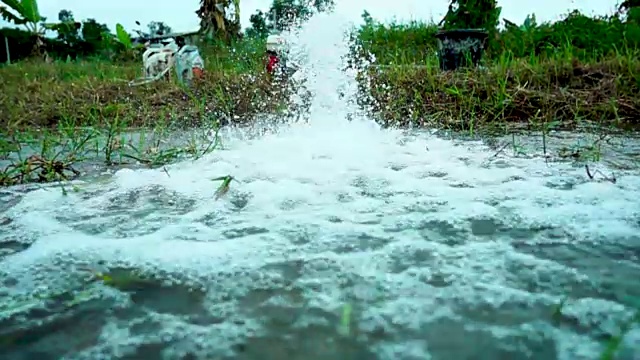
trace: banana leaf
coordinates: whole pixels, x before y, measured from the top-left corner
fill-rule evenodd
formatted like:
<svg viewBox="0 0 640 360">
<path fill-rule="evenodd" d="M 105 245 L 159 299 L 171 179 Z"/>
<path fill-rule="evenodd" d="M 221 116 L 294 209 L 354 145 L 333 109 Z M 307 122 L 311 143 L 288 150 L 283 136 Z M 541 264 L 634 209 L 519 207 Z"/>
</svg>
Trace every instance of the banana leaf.
<svg viewBox="0 0 640 360">
<path fill-rule="evenodd" d="M 23 25 L 29 22 L 22 14 L 23 10 L 22 6 L 17 1 L 13 0 L 1 0 L 6 6 L 0 6 L 0 15 L 2 19 L 6 21 L 11 22 L 17 25 Z M 8 9 L 7 6 L 19 14 L 17 15 L 15 14 Z"/>
<path fill-rule="evenodd" d="M 41 22 L 42 18 L 39 12 L 38 3 L 37 5 L 37 0 L 21 0 L 21 5 L 24 12 L 20 14 L 25 17 L 28 21 L 35 24 Z M 16 1 L 12 0 L 10 1 Z"/>
<path fill-rule="evenodd" d="M 116 26 L 116 32 L 118 40 L 128 49 L 132 48 L 132 41 L 129 35 L 125 30 L 123 26 L 119 22 Z"/>
<path fill-rule="evenodd" d="M 21 3 L 21 1 L 15 0 L 0 0 L 1 2 L 16 12 L 20 15 L 24 17 L 24 8 Z"/>
</svg>

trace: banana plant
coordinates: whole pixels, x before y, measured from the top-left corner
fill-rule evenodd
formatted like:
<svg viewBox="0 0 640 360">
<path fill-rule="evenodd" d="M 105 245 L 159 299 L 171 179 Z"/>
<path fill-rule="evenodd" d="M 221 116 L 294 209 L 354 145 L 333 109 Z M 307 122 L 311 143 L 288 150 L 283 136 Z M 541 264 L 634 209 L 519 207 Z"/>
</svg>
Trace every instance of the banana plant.
<svg viewBox="0 0 640 360">
<path fill-rule="evenodd" d="M 132 49 L 133 45 L 132 40 L 130 36 L 125 30 L 122 24 L 118 23 L 116 26 L 116 34 L 118 41 L 124 45 L 126 49 Z"/>
<path fill-rule="evenodd" d="M 43 39 L 46 30 L 49 29 L 54 30 L 57 24 L 47 24 L 42 22 L 46 19 L 40 15 L 37 0 L 0 0 L 0 16 L 6 21 L 12 22 L 17 25 L 24 25 L 32 35 L 36 36 L 36 42 L 34 50 L 39 51 L 44 44 Z"/>
<path fill-rule="evenodd" d="M 5 21 L 12 22 L 17 25 L 24 25 L 28 30 L 34 34 L 38 34 L 41 32 L 38 26 L 43 19 L 39 12 L 38 5 L 36 0 L 0 0 L 2 4 L 0 7 L 0 14 Z"/>
<path fill-rule="evenodd" d="M 240 0 L 200 0 L 200 8 L 196 12 L 201 21 L 201 32 L 211 37 L 215 34 L 227 39 L 232 36 L 237 36 L 240 32 Z M 234 19 L 231 20 L 226 17 L 228 9 L 232 4 L 234 8 Z"/>
<path fill-rule="evenodd" d="M 46 30 L 52 30 L 56 28 L 57 24 L 53 23 L 44 23 L 46 18 L 42 16 L 39 11 L 37 0 L 0 0 L 0 16 L 6 21 L 12 22 L 17 25 L 24 25 L 30 33 L 39 37 L 43 37 Z"/>
<path fill-rule="evenodd" d="M 529 31 L 537 26 L 536 18 L 535 14 L 531 13 L 533 14 L 527 15 L 527 16 L 520 28 L 521 29 L 525 31 Z"/>
</svg>

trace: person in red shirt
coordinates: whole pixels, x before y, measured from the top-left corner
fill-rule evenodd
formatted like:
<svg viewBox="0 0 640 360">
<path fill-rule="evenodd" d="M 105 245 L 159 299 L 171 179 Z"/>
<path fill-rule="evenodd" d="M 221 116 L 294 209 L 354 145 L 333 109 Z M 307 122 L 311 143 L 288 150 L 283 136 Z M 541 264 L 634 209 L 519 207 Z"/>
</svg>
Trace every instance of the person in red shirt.
<svg viewBox="0 0 640 360">
<path fill-rule="evenodd" d="M 271 50 L 267 50 L 267 54 L 266 69 L 267 73 L 271 74 L 272 75 L 275 71 L 276 67 L 279 63 L 279 59 L 276 52 Z"/>
</svg>

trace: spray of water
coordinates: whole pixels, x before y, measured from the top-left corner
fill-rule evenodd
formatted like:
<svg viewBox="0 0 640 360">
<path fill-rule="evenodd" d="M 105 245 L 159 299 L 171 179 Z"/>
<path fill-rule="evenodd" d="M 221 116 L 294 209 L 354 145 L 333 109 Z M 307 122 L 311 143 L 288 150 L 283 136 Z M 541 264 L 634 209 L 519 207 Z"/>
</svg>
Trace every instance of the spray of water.
<svg viewBox="0 0 640 360">
<path fill-rule="evenodd" d="M 327 117 L 327 121 L 334 125 L 343 121 L 348 110 L 345 104 L 344 97 L 352 94 L 346 94 L 355 85 L 355 79 L 351 74 L 347 74 L 343 71 L 348 49 L 345 37 L 353 24 L 336 14 L 321 13 L 311 18 L 309 22 L 290 41 L 294 50 L 294 55 L 302 58 L 303 67 L 307 80 L 307 85 L 313 96 L 311 111 L 316 117 Z M 319 37 L 318 30 L 322 28 L 323 46 L 318 46 Z"/>
<path fill-rule="evenodd" d="M 283 359 L 288 358 L 448 359 L 504 357 L 522 358 L 527 353 L 543 359 L 591 359 L 602 347 L 597 337 L 613 331 L 613 324 L 631 313 L 618 294 L 636 292 L 638 240 L 637 206 L 640 178 L 637 173 L 619 173 L 617 184 L 588 181 L 582 169 L 563 164 L 549 166 L 541 159 L 501 157 L 480 142 L 446 140 L 425 133 L 410 135 L 398 131 L 382 130 L 368 119 L 346 120 L 355 92 L 353 74 L 343 72 L 342 56 L 347 51 L 342 35 L 348 25 L 337 13 L 316 15 L 291 39 L 313 94 L 310 124 L 295 124 L 283 131 L 248 140 L 228 139 L 226 149 L 200 159 L 174 164 L 165 170 L 122 170 L 102 181 L 79 185 L 80 191 L 63 196 L 59 191 L 44 189 L 28 193 L 5 214 L 14 221 L 5 226 L 0 237 L 32 243 L 29 248 L 0 262 L 6 285 L 0 296 L 17 299 L 33 292 L 61 292 L 78 284 L 82 268 L 134 268 L 163 280 L 170 291 L 144 289 L 132 295 L 94 285 L 99 304 L 117 309 L 95 313 L 95 323 L 81 325 L 83 343 L 72 350 L 49 347 L 71 358 L 98 359 L 121 355 L 175 358 L 189 354 L 207 358 Z M 579 299 L 567 304 L 566 317 L 591 324 L 554 326 L 548 314 L 567 292 Z M 227 196 L 215 201 L 216 178 L 230 173 L 237 179 Z M 17 347 L 7 350 L 25 357 L 27 350 Z M 188 296 L 179 289 L 191 288 Z"/>
</svg>

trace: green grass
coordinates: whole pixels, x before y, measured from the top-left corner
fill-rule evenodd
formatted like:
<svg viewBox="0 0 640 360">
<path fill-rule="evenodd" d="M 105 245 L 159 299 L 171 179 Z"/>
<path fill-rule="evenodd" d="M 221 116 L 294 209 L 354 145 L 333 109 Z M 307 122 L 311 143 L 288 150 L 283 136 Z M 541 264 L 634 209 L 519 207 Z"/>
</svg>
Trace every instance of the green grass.
<svg viewBox="0 0 640 360">
<path fill-rule="evenodd" d="M 168 123 L 160 122 L 142 129 L 135 129 L 116 117 L 111 123 L 100 126 L 77 127 L 60 124 L 55 128 L 15 131 L 0 139 L 0 186 L 6 186 L 29 183 L 64 182 L 76 178 L 84 170 L 83 165 L 92 166 L 100 165 L 107 166 L 161 167 L 181 159 L 196 159 L 218 148 L 221 144 L 215 130 L 219 128 L 217 124 L 183 133 L 181 138 L 172 140 L 172 135 L 177 131 Z M 215 136 L 210 136 L 212 128 Z"/>
<path fill-rule="evenodd" d="M 176 82 L 160 81 L 150 85 L 130 87 L 128 82 L 142 75 L 140 62 L 113 62 L 94 59 L 65 62 L 45 63 L 41 61 L 25 61 L 0 68 L 1 87 L 0 98 L 0 110 L 4 115 L 0 121 L 0 126 L 10 129 L 20 129 L 30 127 L 50 127 L 62 122 L 85 126 L 107 123 L 116 115 L 134 124 L 143 125 L 160 117 L 187 118 L 191 121 L 200 121 L 206 108 L 215 108 L 213 115 L 219 117 L 249 116 L 267 110 L 265 106 L 275 104 L 271 95 L 270 84 L 262 69 L 262 58 L 264 51 L 264 44 L 258 41 L 244 41 L 232 47 L 216 46 L 204 46 L 200 49 L 206 62 L 206 77 L 194 89 L 186 89 Z"/>
<path fill-rule="evenodd" d="M 173 79 L 169 81 L 161 80 L 151 84 L 131 87 L 128 82 L 142 75 L 141 63 L 132 61 L 115 62 L 95 59 L 46 63 L 40 60 L 24 61 L 0 68 L 0 106 L 2 133 L 0 137 L 0 186 L 37 182 L 63 181 L 74 178 L 82 172 L 77 168 L 88 162 L 110 166 L 115 165 L 162 166 L 181 158 L 196 158 L 218 147 L 205 134 L 217 131 L 222 124 L 246 122 L 258 114 L 277 113 L 288 106 L 288 89 L 278 92 L 263 70 L 264 41 L 249 39 L 229 46 L 206 44 L 199 46 L 205 61 L 205 77 L 190 87 L 184 87 Z M 175 142 L 167 139 L 175 133 L 184 133 L 186 128 L 192 137 Z M 145 136 L 131 136 L 140 132 Z"/>
<path fill-rule="evenodd" d="M 356 44 L 351 51 L 352 63 L 375 57 L 375 64 L 360 74 L 361 104 L 368 107 L 382 122 L 390 126 L 434 126 L 473 132 L 480 130 L 526 126 L 538 130 L 553 128 L 574 129 L 586 124 L 628 129 L 637 127 L 640 119 L 640 102 L 636 95 L 640 89 L 640 28 L 634 20 L 623 22 L 617 16 L 596 18 L 571 13 L 562 21 L 524 27 L 511 27 L 498 33 L 496 38 L 488 39 L 487 50 L 479 68 L 470 68 L 452 73 L 439 71 L 435 34 L 438 29 L 434 23 L 413 23 L 384 25 L 371 19 L 355 31 Z"/>
<path fill-rule="evenodd" d="M 587 123 L 622 128 L 637 127 L 640 116 L 640 101 L 636 95 L 640 89 L 640 63 L 637 51 L 625 53 L 618 53 L 597 61 L 581 62 L 569 52 L 559 52 L 554 56 L 542 59 L 537 57 L 517 58 L 508 55 L 486 62 L 483 68 L 469 68 L 454 72 L 442 72 L 438 69 L 436 56 L 428 56 L 423 67 L 407 66 L 375 67 L 360 75 L 363 102 L 388 125 L 405 125 L 412 124 L 444 127 L 458 130 L 473 131 L 478 128 L 520 126 L 539 127 L 545 124 L 554 124 L 555 128 L 574 129 Z"/>
<path fill-rule="evenodd" d="M 628 129 L 637 127 L 640 116 L 640 101 L 637 96 L 640 89 L 640 26 L 632 20 L 625 22 L 616 17 L 592 18 L 573 13 L 560 22 L 511 28 L 501 31 L 490 40 L 481 67 L 453 72 L 439 71 L 435 35 L 438 30 L 436 24 L 425 22 L 384 25 L 370 18 L 353 35 L 356 41 L 351 53 L 352 64 L 374 55 L 376 66 L 360 72 L 360 104 L 368 109 L 374 118 L 389 126 L 425 126 L 461 130 L 473 135 L 479 133 L 504 133 L 524 128 L 546 134 L 553 130 L 591 127 Z M 278 113 L 291 106 L 287 91 L 275 91 L 263 68 L 264 41 L 246 38 L 231 45 L 203 44 L 200 49 L 206 63 L 206 78 L 187 89 L 173 80 L 132 87 L 127 82 L 142 75 L 139 61 L 117 62 L 93 59 L 47 63 L 40 61 L 24 61 L 0 68 L 0 109 L 3 134 L 0 140 L 0 155 L 8 165 L 0 171 L 0 184 L 7 185 L 37 181 L 62 180 L 66 175 L 74 176 L 73 166 L 89 152 L 106 165 L 135 162 L 157 167 L 184 156 L 198 156 L 203 150 L 194 149 L 195 140 L 158 151 L 161 138 L 176 130 L 198 128 L 210 130 L 231 122 L 247 122 L 260 113 Z M 135 144 L 126 136 L 140 129 L 154 136 L 154 140 L 144 139 Z M 40 156 L 34 165 L 31 155 Z"/>
<path fill-rule="evenodd" d="M 425 60 L 435 53 L 437 46 L 435 35 L 439 28 L 434 24 L 414 21 L 409 23 L 393 23 L 387 25 L 371 21 L 364 26 L 357 30 L 356 43 L 361 46 L 360 52 L 354 51 L 353 56 L 363 55 L 368 52 L 376 56 L 376 64 L 393 65 L 418 64 L 425 64 Z"/>
</svg>

